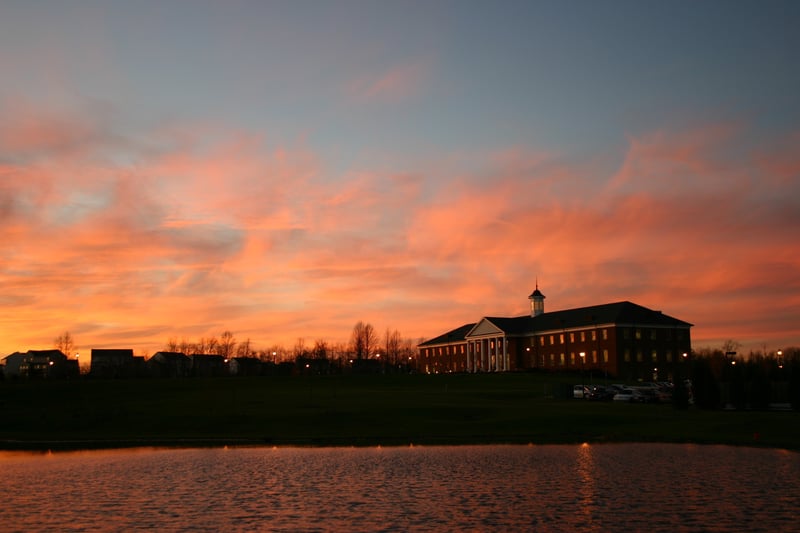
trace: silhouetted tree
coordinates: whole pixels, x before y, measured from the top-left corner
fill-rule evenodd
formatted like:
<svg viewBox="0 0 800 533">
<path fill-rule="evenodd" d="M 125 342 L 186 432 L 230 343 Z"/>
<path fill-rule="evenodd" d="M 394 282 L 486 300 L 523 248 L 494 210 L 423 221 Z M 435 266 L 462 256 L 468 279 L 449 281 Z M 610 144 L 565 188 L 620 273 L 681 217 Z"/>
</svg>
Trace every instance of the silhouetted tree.
<svg viewBox="0 0 800 533">
<path fill-rule="evenodd" d="M 314 358 L 319 359 L 328 359 L 328 346 L 326 341 L 322 339 L 319 339 L 315 341 L 314 347 L 312 353 Z"/>
<path fill-rule="evenodd" d="M 307 350 L 305 344 L 305 338 L 299 337 L 296 341 L 295 345 L 293 349 L 293 353 L 295 361 L 308 355 Z"/>
<path fill-rule="evenodd" d="M 378 342 L 374 328 L 371 324 L 360 321 L 354 326 L 351 337 L 351 347 L 356 359 L 368 358 L 374 349 Z"/>
<path fill-rule="evenodd" d="M 397 364 L 399 359 L 402 340 L 401 333 L 397 330 L 392 330 L 388 327 L 385 332 L 384 343 L 384 348 L 387 361 L 393 365 Z"/>
<path fill-rule="evenodd" d="M 229 359 L 234 356 L 235 351 L 236 341 L 232 332 L 227 330 L 222 333 L 220 338 L 216 347 L 216 354 L 223 356 L 225 359 Z"/>
<path fill-rule="evenodd" d="M 750 384 L 748 400 L 751 407 L 757 409 L 766 409 L 769 405 L 771 398 L 771 384 L 767 374 L 766 366 L 768 362 L 767 360 L 756 360 L 749 363 L 746 367 Z"/>
<path fill-rule="evenodd" d="M 253 355 L 253 351 L 251 347 L 251 341 L 249 337 L 243 342 L 239 344 L 236 353 L 238 357 L 250 357 Z"/>
<path fill-rule="evenodd" d="M 69 331 L 65 331 L 65 332 L 54 339 L 54 347 L 59 350 L 65 355 L 69 356 L 74 353 L 77 347 L 74 342 L 74 338 L 72 336 Z"/>
<path fill-rule="evenodd" d="M 694 360 L 691 377 L 693 390 L 693 395 L 696 407 L 707 409 L 715 409 L 719 407 L 720 399 L 720 391 L 718 383 L 711 369 L 708 358 L 699 357 Z"/>
</svg>

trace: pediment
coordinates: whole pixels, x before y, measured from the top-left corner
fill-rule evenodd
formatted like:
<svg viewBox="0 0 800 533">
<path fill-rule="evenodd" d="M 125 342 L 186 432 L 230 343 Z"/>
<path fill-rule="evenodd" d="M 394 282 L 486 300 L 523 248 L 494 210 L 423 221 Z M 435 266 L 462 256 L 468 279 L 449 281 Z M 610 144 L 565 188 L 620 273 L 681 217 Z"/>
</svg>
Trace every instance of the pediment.
<svg viewBox="0 0 800 533">
<path fill-rule="evenodd" d="M 505 333 L 487 318 L 482 318 L 465 337 L 472 337 L 496 335 L 502 335 Z"/>
</svg>

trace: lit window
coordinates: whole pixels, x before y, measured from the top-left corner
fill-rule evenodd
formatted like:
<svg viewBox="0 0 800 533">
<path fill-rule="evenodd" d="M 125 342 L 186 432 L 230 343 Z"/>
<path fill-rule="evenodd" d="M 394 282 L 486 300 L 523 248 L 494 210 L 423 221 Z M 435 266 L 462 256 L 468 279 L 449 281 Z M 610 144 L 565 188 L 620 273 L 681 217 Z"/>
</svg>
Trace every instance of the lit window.
<svg viewBox="0 0 800 533">
<path fill-rule="evenodd" d="M 603 329 L 602 332 L 603 341 L 608 339 L 608 333 L 607 329 Z"/>
<path fill-rule="evenodd" d="M 575 338 L 574 333 L 571 332 L 569 335 L 569 338 L 570 342 L 575 342 Z"/>
<path fill-rule="evenodd" d="M 641 350 L 637 350 L 637 353 L 636 358 L 637 362 L 643 362 L 643 353 Z"/>
<path fill-rule="evenodd" d="M 630 351 L 629 349 L 625 349 L 624 354 L 624 361 L 626 362 L 630 362 L 631 358 L 630 355 Z"/>
<path fill-rule="evenodd" d="M 585 332 L 583 331 L 581 332 L 580 333 L 580 339 L 583 343 L 586 339 Z"/>
<path fill-rule="evenodd" d="M 592 362 L 595 364 L 597 364 L 598 360 L 597 359 L 597 352 L 598 351 L 594 350 L 592 352 Z"/>
<path fill-rule="evenodd" d="M 657 352 L 656 350 L 652 350 L 651 354 L 652 360 L 653 362 L 657 362 Z"/>
<path fill-rule="evenodd" d="M 560 344 L 564 344 L 565 342 L 565 337 L 563 333 L 561 334 L 559 334 L 559 338 Z"/>
<path fill-rule="evenodd" d="M 565 364 L 565 355 L 566 354 L 562 353 L 560 355 L 560 366 L 564 366 Z"/>
<path fill-rule="evenodd" d="M 671 362 L 673 361 L 672 352 L 671 350 L 668 350 L 665 355 L 666 360 L 667 362 Z"/>
<path fill-rule="evenodd" d="M 638 329 L 638 327 L 635 331 L 635 337 L 638 341 L 639 340 L 642 338 L 642 334 L 641 329 Z"/>
<path fill-rule="evenodd" d="M 608 363 L 609 357 L 608 351 L 609 350 L 605 349 L 603 351 L 603 357 L 604 363 Z"/>
</svg>

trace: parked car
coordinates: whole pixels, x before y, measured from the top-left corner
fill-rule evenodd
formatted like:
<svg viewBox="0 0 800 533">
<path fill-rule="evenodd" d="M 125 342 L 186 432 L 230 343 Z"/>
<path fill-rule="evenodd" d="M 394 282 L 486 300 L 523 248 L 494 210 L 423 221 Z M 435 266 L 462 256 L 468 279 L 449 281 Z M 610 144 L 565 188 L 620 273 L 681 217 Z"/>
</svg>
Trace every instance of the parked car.
<svg viewBox="0 0 800 533">
<path fill-rule="evenodd" d="M 574 385 L 573 390 L 573 398 L 588 399 L 590 395 L 590 388 L 583 385 Z"/>
<path fill-rule="evenodd" d="M 590 386 L 589 398 L 590 400 L 601 401 L 605 401 L 612 400 L 617 391 L 613 389 L 602 386 Z"/>
<path fill-rule="evenodd" d="M 631 388 L 626 388 L 614 394 L 613 401 L 621 402 L 638 403 L 645 403 L 645 398 L 641 391 Z"/>
</svg>

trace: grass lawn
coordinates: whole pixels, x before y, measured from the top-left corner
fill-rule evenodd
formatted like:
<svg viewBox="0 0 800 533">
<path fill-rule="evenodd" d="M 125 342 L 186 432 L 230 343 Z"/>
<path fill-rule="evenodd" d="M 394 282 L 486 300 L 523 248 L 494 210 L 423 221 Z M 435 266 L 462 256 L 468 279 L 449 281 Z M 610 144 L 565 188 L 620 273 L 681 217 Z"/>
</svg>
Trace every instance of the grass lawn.
<svg viewBox="0 0 800 533">
<path fill-rule="evenodd" d="M 322 376 L 186 379 L 93 380 L 36 382 L 0 382 L 0 448 L 15 449 L 95 448 L 146 445 L 196 445 L 251 444 L 335 446 L 434 444 L 517 443 L 557 443 L 641 441 L 715 443 L 800 449 L 800 412 L 675 410 L 671 405 L 647 405 L 581 401 L 568 398 L 575 376 L 534 374 Z"/>
</svg>

